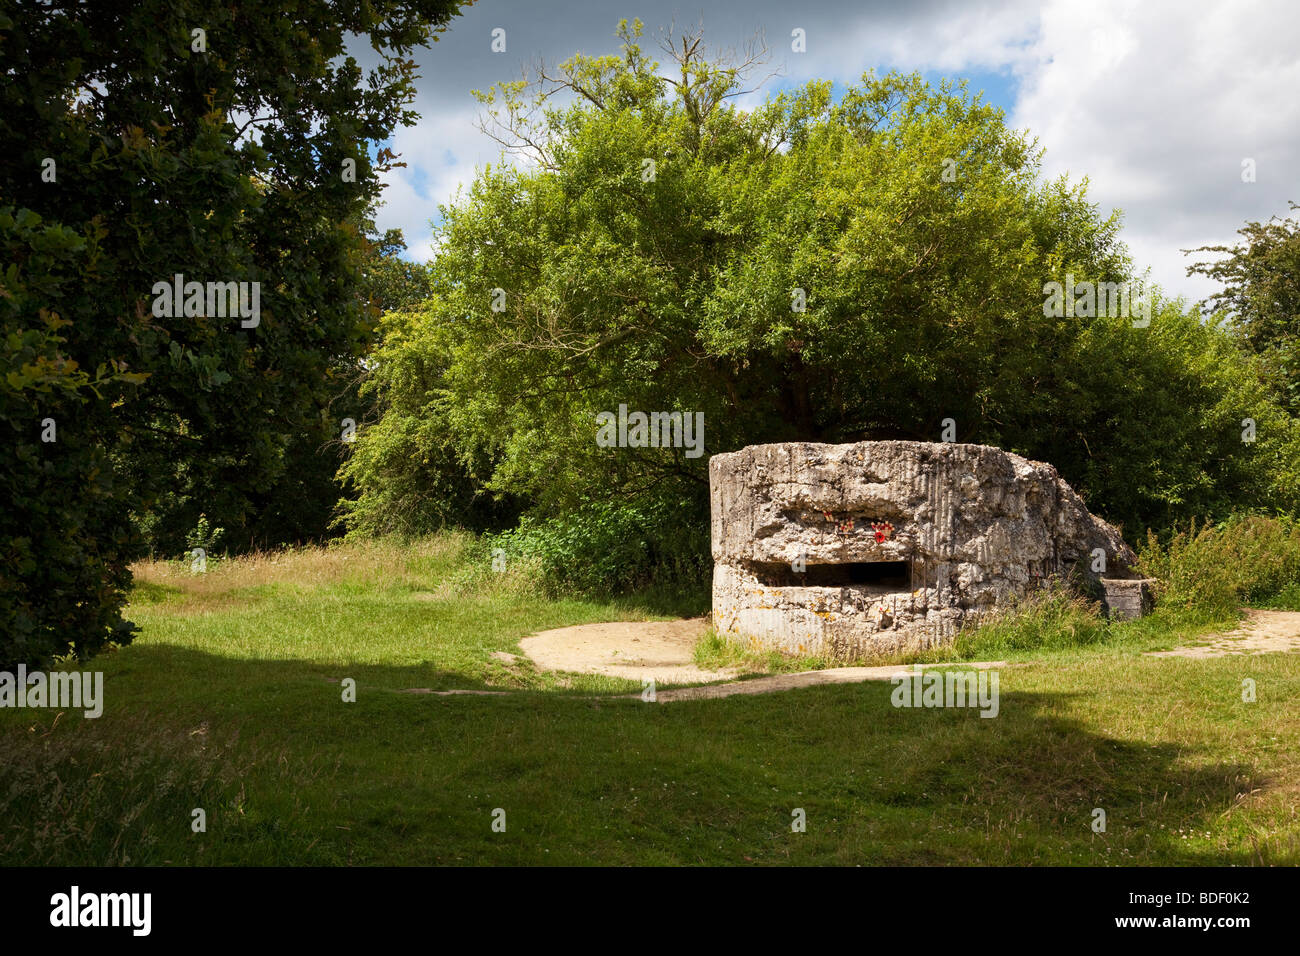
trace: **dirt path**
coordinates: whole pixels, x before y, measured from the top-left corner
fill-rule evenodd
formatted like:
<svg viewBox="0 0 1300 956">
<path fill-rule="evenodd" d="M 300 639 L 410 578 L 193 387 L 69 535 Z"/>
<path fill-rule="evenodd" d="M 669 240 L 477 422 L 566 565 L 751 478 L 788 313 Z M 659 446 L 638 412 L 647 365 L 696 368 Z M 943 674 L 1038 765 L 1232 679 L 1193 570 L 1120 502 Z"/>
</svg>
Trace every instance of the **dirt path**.
<svg viewBox="0 0 1300 956">
<path fill-rule="evenodd" d="M 915 674 L 914 665 L 888 665 L 868 667 L 845 667 L 768 676 L 754 679 L 694 687 L 656 691 L 656 701 L 660 703 L 701 699 L 715 699 L 738 695 L 770 693 L 819 685 L 873 681 L 884 681 Z M 923 665 L 924 668 L 951 667 L 982 669 L 1006 667 L 1007 661 L 992 662 L 965 662 Z"/>
<path fill-rule="evenodd" d="M 705 670 L 694 663 L 694 646 L 709 624 L 707 617 L 665 622 L 623 622 L 582 625 L 544 631 L 521 640 L 520 649 L 539 669 L 614 676 L 642 682 L 702 685 L 656 691 L 655 702 L 724 698 L 736 695 L 762 694 L 820 685 L 890 680 L 914 672 L 911 665 L 844 667 L 768 676 L 739 681 L 735 669 Z M 1153 657 L 1211 658 L 1237 654 L 1300 651 L 1300 612 L 1251 610 L 1246 621 L 1234 631 L 1209 637 L 1204 644 L 1148 653 Z M 1004 660 L 925 665 L 931 667 L 997 668 L 1009 666 Z M 490 696 L 511 693 L 507 691 L 434 691 L 415 687 L 406 693 L 460 694 Z"/>
<path fill-rule="evenodd" d="M 1248 654 L 1272 652 L 1284 652 L 1300 650 L 1300 611 L 1249 610 L 1247 621 L 1233 631 L 1210 636 L 1205 644 L 1179 647 L 1169 651 L 1151 652 L 1150 657 L 1175 657 L 1199 659 L 1220 657 L 1235 654 Z"/>
<path fill-rule="evenodd" d="M 704 670 L 693 662 L 694 646 L 709 624 L 707 617 L 668 622 L 627 622 L 581 625 L 541 632 L 520 641 L 521 650 L 539 669 L 610 675 L 643 682 L 653 679 L 656 684 L 693 683 L 703 686 L 656 691 L 656 702 L 721 698 L 735 695 L 768 693 L 818 685 L 892 679 L 912 672 L 911 666 L 845 667 L 770 676 L 741 681 L 732 680 L 738 675 L 734 669 Z M 981 662 L 957 665 L 973 668 L 1004 666 L 1005 662 Z"/>
</svg>

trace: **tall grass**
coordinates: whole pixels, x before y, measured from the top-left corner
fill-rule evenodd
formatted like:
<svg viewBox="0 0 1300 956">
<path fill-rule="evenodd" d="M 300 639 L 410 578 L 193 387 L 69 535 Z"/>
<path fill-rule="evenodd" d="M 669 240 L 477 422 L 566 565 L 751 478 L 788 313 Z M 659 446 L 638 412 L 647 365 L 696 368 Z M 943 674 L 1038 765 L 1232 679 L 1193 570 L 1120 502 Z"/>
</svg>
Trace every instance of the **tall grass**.
<svg viewBox="0 0 1300 956">
<path fill-rule="evenodd" d="M 1020 599 L 1004 610 L 981 620 L 978 626 L 959 632 L 953 650 L 959 658 L 972 659 L 1000 657 L 1012 653 L 1034 650 L 1062 650 L 1100 644 L 1111 636 L 1111 622 L 1104 617 L 1098 604 L 1075 594 L 1062 584 L 1057 583 Z"/>
<path fill-rule="evenodd" d="M 209 563 L 205 572 L 196 574 L 186 560 L 145 560 L 133 565 L 134 589 L 131 599 L 134 604 L 180 603 L 184 610 L 208 610 L 244 601 L 249 594 L 279 588 L 302 591 L 339 585 L 356 590 L 382 589 L 412 591 L 436 589 L 444 593 L 526 592 L 538 589 L 538 571 L 525 559 L 512 560 L 498 574 L 494 569 L 486 540 L 464 531 L 445 531 L 423 538 L 407 540 L 394 537 L 367 539 L 337 539 L 325 547 L 311 546 L 245 554 L 236 559 Z"/>
<path fill-rule="evenodd" d="M 926 652 L 925 659 L 940 659 L 946 654 L 965 659 L 987 658 L 1034 651 L 1056 651 L 1102 644 L 1128 643 L 1145 646 L 1233 620 L 1242 605 L 1300 608 L 1300 523 L 1289 517 L 1255 516 L 1238 516 L 1224 522 L 1191 527 L 1162 540 L 1152 533 L 1140 553 L 1138 570 L 1155 580 L 1156 613 L 1137 622 L 1107 620 L 1099 605 L 1059 582 L 1025 597 L 958 634 L 954 647 Z"/>
<path fill-rule="evenodd" d="M 0 843 L 4 865 L 146 865 L 166 862 L 192 835 L 193 809 L 202 808 L 214 827 L 224 812 L 238 806 L 238 782 L 246 768 L 232 758 L 235 739 L 211 743 L 206 726 L 183 730 L 146 720 L 109 722 L 75 721 L 60 727 L 57 716 L 49 726 L 33 726 L 25 733 L 0 733 L 0 766 L 4 766 L 4 787 L 0 789 Z"/>
<path fill-rule="evenodd" d="M 1165 607 L 1227 612 L 1246 605 L 1300 608 L 1300 522 L 1289 516 L 1271 517 L 1254 515 L 1236 517 L 1217 524 L 1205 524 L 1198 529 L 1195 524 L 1162 542 L 1150 532 L 1138 564 L 1143 572 L 1156 579 L 1156 599 Z"/>
</svg>

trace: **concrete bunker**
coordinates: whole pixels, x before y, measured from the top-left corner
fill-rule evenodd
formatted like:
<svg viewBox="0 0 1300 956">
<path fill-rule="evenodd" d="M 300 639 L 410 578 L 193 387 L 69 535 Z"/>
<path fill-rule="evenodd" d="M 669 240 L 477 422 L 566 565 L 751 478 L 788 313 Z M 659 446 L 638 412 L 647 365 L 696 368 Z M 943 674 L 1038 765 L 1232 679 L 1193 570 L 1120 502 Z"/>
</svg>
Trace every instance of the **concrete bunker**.
<svg viewBox="0 0 1300 956">
<path fill-rule="evenodd" d="M 1054 468 L 992 447 L 966 444 L 887 441 L 840 445 L 794 443 L 754 446 L 710 459 L 714 625 L 720 632 L 786 651 L 843 657 L 919 649 L 951 640 L 961 626 L 1076 566 L 1095 581 L 1128 580 L 1134 556 L 1114 527 L 1093 516 Z"/>
</svg>

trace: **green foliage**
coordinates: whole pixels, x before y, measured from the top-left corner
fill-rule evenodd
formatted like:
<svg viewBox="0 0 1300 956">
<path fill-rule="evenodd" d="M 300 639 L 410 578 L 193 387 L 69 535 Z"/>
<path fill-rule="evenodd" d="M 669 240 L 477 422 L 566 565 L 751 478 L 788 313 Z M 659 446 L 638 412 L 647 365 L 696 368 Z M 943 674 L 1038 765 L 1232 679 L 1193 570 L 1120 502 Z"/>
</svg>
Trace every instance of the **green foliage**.
<svg viewBox="0 0 1300 956">
<path fill-rule="evenodd" d="M 1048 381 L 1030 379 L 1020 385 L 1021 412 L 1009 417 L 1001 445 L 1030 457 L 1050 462 L 1087 497 L 1090 506 L 1137 538 L 1148 528 L 1166 529 L 1199 515 L 1227 516 L 1235 511 L 1292 507 L 1300 498 L 1300 424 L 1273 400 L 1259 361 L 1239 348 L 1230 333 L 1182 304 L 1153 296 L 1150 326 L 1136 328 L 1126 318 L 1100 318 L 1087 325 L 1056 357 L 1057 366 Z M 1253 441 L 1244 440 L 1246 418 L 1255 422 Z"/>
<path fill-rule="evenodd" d="M 1274 217 L 1265 222 L 1250 221 L 1238 231 L 1245 242 L 1234 246 L 1205 246 L 1191 251 L 1218 253 L 1222 258 L 1195 263 L 1188 273 L 1200 273 L 1221 283 L 1223 288 L 1205 303 L 1212 309 L 1228 311 L 1233 317 L 1234 327 L 1248 347 L 1266 359 L 1282 401 L 1293 413 L 1300 410 L 1300 219 Z M 1289 208 L 1296 211 L 1300 206 L 1293 202 Z"/>
<path fill-rule="evenodd" d="M 225 533 L 225 529 L 219 527 L 213 528 L 205 515 L 201 514 L 193 530 L 185 536 L 188 550 L 201 549 L 208 555 L 215 555 Z"/>
<path fill-rule="evenodd" d="M 255 484 L 236 483 L 198 469 L 188 469 L 176 488 L 162 489 L 137 519 L 151 554 L 172 554 L 181 550 L 200 513 L 210 514 L 227 529 L 225 544 L 234 553 L 277 546 L 324 540 L 331 537 L 335 506 L 344 491 L 335 476 L 344 459 L 341 431 L 341 418 L 361 415 L 355 385 L 349 383 L 317 418 L 303 423 L 300 431 L 284 438 L 275 475 Z M 136 462 L 123 455 L 122 466 L 128 471 Z"/>
<path fill-rule="evenodd" d="M 100 399 L 106 391 L 128 385 L 132 376 L 115 363 L 93 367 L 93 376 L 66 348 L 74 322 L 47 305 L 80 282 L 79 274 L 92 266 L 97 256 L 97 231 L 85 236 L 68 227 L 45 222 L 34 212 L 0 207 L 0 261 L 6 263 L 0 286 L 0 424 L 5 436 L 0 457 L 0 493 L 7 505 L 0 513 L 0 671 L 21 663 L 34 665 L 71 651 L 84 660 L 110 642 L 129 643 L 134 627 L 119 617 L 120 596 L 130 579 L 124 556 L 138 544 L 101 436 L 112 433 L 111 409 Z"/>
<path fill-rule="evenodd" d="M 368 261 L 364 271 L 367 289 L 373 305 L 380 313 L 413 309 L 431 297 L 433 292 L 428 266 L 401 259 L 401 252 L 406 248 L 401 229 L 390 229 L 368 246 Z M 372 223 L 367 222 L 369 231 L 373 231 Z"/>
<path fill-rule="evenodd" d="M 1218 524 L 1194 525 L 1163 540 L 1151 533 L 1140 555 L 1141 571 L 1158 579 L 1156 597 L 1161 604 L 1175 608 L 1202 608 L 1234 613 L 1241 605 L 1296 606 L 1291 603 L 1300 593 L 1300 522 L 1291 516 L 1237 516 Z"/>
<path fill-rule="evenodd" d="M 363 225 L 381 190 L 378 176 L 395 158 L 385 149 L 372 161 L 367 144 L 387 140 L 398 123 L 413 123 L 414 47 L 424 44 L 459 10 L 454 0 L 307 1 L 288 18 L 275 3 L 224 4 L 203 0 L 123 0 L 52 6 L 0 1 L 0 240 L 5 250 L 0 285 L 4 378 L 0 412 L 8 433 L 0 474 L 11 502 L 0 549 L 0 662 L 44 660 L 73 646 L 82 656 L 131 634 L 120 615 L 129 558 L 143 549 L 130 516 L 153 517 L 171 546 L 204 508 L 240 530 L 285 477 L 290 447 L 311 429 L 353 375 L 375 329 Z M 245 329 L 238 318 L 152 315 L 154 285 L 179 273 L 189 282 L 260 282 L 260 324 Z M 344 48 L 355 35 L 368 39 L 379 61 L 367 74 Z M 58 425 L 57 443 L 34 441 L 47 417 Z M 343 176 L 344 162 L 355 162 L 355 178 Z M 203 49 L 191 32 L 204 30 Z"/>
<path fill-rule="evenodd" d="M 1033 650 L 1061 650 L 1090 646 L 1104 642 L 1109 635 L 1109 625 L 1098 604 L 1078 595 L 1068 588 L 1057 584 L 1031 594 L 973 628 L 960 633 L 953 650 L 959 659 L 994 659 L 1003 654 Z"/>
<path fill-rule="evenodd" d="M 544 508 L 566 508 L 585 498 L 706 482 L 705 458 L 686 459 L 680 450 L 598 448 L 593 440 L 595 414 L 618 408 L 704 412 L 709 453 L 765 441 L 937 436 L 941 418 L 955 416 L 972 441 L 975 421 L 1014 416 L 1016 392 L 991 405 L 986 390 L 1009 370 L 1045 367 L 1041 282 L 1057 268 L 1122 279 L 1125 263 L 1111 221 L 1099 221 L 1076 188 L 1033 185 L 1037 159 L 1024 138 L 1006 128 L 999 112 L 951 88 L 933 89 L 915 76 L 866 77 L 833 105 L 825 83 L 775 98 L 750 114 L 725 106 L 717 90 L 741 82 L 734 73 L 691 59 L 684 84 L 670 89 L 640 52 L 629 29 L 624 57 L 566 62 L 558 85 L 583 93 L 572 107 L 546 109 L 537 129 L 521 125 L 528 112 L 517 86 L 496 92 L 520 139 L 542 144 L 537 171 L 498 168 L 483 174 L 463 205 L 447 210 L 434 269 L 439 298 L 424 320 L 440 327 L 449 357 L 444 383 L 449 431 L 458 447 L 488 453 L 495 465 L 488 487 L 534 495 Z M 949 156 L 961 163 L 959 186 L 940 178 Z M 493 288 L 507 290 L 505 311 L 489 311 Z M 796 287 L 807 292 L 807 311 L 790 309 Z M 643 157 L 656 162 L 654 180 L 642 181 Z"/>
<path fill-rule="evenodd" d="M 956 419 L 958 441 L 996 445 L 1055 465 L 1099 513 L 1123 523 L 1130 535 L 1198 514 L 1288 506 L 1300 496 L 1300 429 L 1270 395 L 1265 369 L 1224 330 L 1178 303 L 1154 297 L 1150 327 L 1134 329 L 1130 317 L 1078 314 L 1044 317 L 1046 281 L 1122 282 L 1136 277 L 1117 235 L 1119 215 L 1101 216 L 1081 184 L 1042 180 L 1040 152 L 994 109 L 960 86 L 927 84 L 918 76 L 868 74 L 833 103 L 829 84 L 816 81 L 745 112 L 725 98 L 743 83 L 743 71 L 703 60 L 688 43 L 667 77 L 638 48 L 638 25 L 622 25 L 622 56 L 575 57 L 535 85 L 508 83 L 480 96 L 503 141 L 532 154 L 535 166 L 486 169 L 459 204 L 444 210 L 429 302 L 385 328 L 371 390 L 378 412 L 344 471 L 358 495 L 348 519 L 356 529 L 428 528 L 462 513 L 463 496 L 501 495 L 543 519 L 606 500 L 640 502 L 668 494 L 698 502 L 694 520 L 704 526 L 708 455 L 768 441 L 898 438 L 938 440 L 943 418 Z M 689 459 L 681 448 L 602 448 L 594 441 L 598 413 L 629 410 L 704 413 L 704 455 Z M 1257 421 L 1258 442 L 1241 441 L 1244 418 Z M 791 310 L 796 288 L 806 293 L 806 311 Z M 492 309 L 496 289 L 505 292 L 504 311 Z"/>
<path fill-rule="evenodd" d="M 439 329 L 421 320 L 421 313 L 395 311 L 382 317 L 383 341 L 373 355 L 373 369 L 360 386 L 359 399 L 377 409 L 370 421 L 361 422 L 350 454 L 338 472 L 345 483 L 364 490 L 352 500 L 342 501 L 340 523 L 346 525 L 351 535 L 420 537 L 451 525 L 481 530 L 511 523 L 519 512 L 516 498 L 506 493 L 494 497 L 486 491 L 483 478 L 493 471 L 489 457 L 482 453 L 461 454 L 446 426 L 447 408 L 441 389 L 449 357 Z"/>
<path fill-rule="evenodd" d="M 694 521 L 698 506 L 687 500 L 638 505 L 605 502 L 594 503 L 560 517 L 542 520 L 525 517 L 516 529 L 484 538 L 484 547 L 503 550 L 507 562 L 521 557 L 535 567 L 544 591 L 552 595 L 567 593 L 598 597 L 657 589 L 684 592 L 691 595 L 707 595 L 711 582 L 711 561 L 708 529 Z"/>
</svg>

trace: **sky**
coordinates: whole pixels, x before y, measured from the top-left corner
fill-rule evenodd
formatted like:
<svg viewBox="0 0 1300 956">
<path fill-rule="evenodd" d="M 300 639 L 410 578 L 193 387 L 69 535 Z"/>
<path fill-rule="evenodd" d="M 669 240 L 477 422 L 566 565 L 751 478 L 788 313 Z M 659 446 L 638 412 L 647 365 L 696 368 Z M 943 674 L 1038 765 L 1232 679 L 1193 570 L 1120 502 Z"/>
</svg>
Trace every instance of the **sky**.
<svg viewBox="0 0 1300 956">
<path fill-rule="evenodd" d="M 1199 301 L 1216 289 L 1201 276 L 1187 277 L 1185 248 L 1234 242 L 1244 222 L 1289 214 L 1288 201 L 1300 202 L 1300 2 L 1296 0 L 1136 0 L 1048 0 L 1044 2 L 953 0 L 889 3 L 866 0 L 637 0 L 478 0 L 428 49 L 415 52 L 421 71 L 415 108 L 423 118 L 414 126 L 397 130 L 390 145 L 408 165 L 389 172 L 377 226 L 402 229 L 413 260 L 430 258 L 439 203 L 450 203 L 484 165 L 501 162 L 501 146 L 476 128 L 483 109 L 469 91 L 514 79 L 540 59 L 552 66 L 574 54 L 617 54 L 620 42 L 614 34 L 620 20 L 639 18 L 645 26 L 642 49 L 653 50 L 659 37 L 702 25 L 706 42 L 714 50 L 738 49 L 759 34 L 771 50 L 764 72 L 778 71 L 751 98 L 755 100 L 811 79 L 830 79 L 841 89 L 870 69 L 919 71 L 929 80 L 962 79 L 1004 111 L 1012 128 L 1028 130 L 1045 150 L 1043 174 L 1089 180 L 1089 196 L 1103 214 L 1123 210 L 1122 234 L 1137 265 L 1168 293 Z M 806 52 L 792 51 L 792 30 L 804 30 Z M 504 29 L 505 52 L 493 52 L 493 35 Z"/>
</svg>

